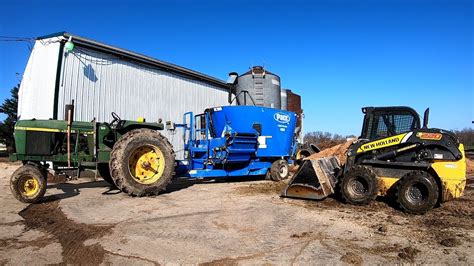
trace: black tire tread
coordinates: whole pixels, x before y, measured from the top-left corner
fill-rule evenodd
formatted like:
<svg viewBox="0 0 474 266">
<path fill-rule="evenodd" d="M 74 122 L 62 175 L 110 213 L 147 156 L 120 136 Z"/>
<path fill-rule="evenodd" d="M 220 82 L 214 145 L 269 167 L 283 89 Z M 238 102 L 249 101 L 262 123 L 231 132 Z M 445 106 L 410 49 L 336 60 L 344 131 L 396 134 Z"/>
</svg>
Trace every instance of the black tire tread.
<svg viewBox="0 0 474 266">
<path fill-rule="evenodd" d="M 348 172 L 343 175 L 337 187 L 339 188 L 338 194 L 341 198 L 343 202 L 348 203 L 355 205 L 366 205 L 372 201 L 376 199 L 378 190 L 377 185 L 376 175 L 375 174 L 370 167 L 361 165 L 357 165 L 350 168 Z M 363 174 L 367 175 L 372 181 L 372 190 L 366 199 L 360 201 L 356 201 L 347 195 L 344 190 L 345 179 L 347 179 L 354 175 L 360 175 Z"/>
<path fill-rule="evenodd" d="M 123 135 L 115 144 L 111 153 L 109 167 L 112 178 L 116 186 L 123 192 L 133 196 L 151 196 L 158 195 L 161 191 L 165 190 L 167 186 L 171 181 L 174 174 L 175 160 L 175 154 L 172 146 L 168 139 L 155 130 L 144 128 L 132 130 Z M 139 135 L 143 135 L 144 134 L 152 134 L 163 142 L 166 150 L 162 150 L 164 156 L 170 156 L 172 168 L 170 175 L 161 177 L 166 180 L 159 186 L 154 189 L 140 190 L 128 185 L 123 176 L 119 172 L 121 161 L 120 159 L 123 155 L 124 150 L 127 144 L 133 139 Z"/>
<path fill-rule="evenodd" d="M 439 189 L 436 181 L 432 175 L 425 171 L 419 170 L 410 172 L 402 177 L 397 183 L 395 190 L 395 199 L 397 204 L 400 209 L 407 213 L 412 214 L 423 214 L 435 207 L 438 201 L 439 195 Z M 413 178 L 421 177 L 422 176 L 428 180 L 432 185 L 434 195 L 433 200 L 426 208 L 415 210 L 409 208 L 403 204 L 400 199 L 401 193 L 401 188 L 404 184 L 404 183 Z"/>
<path fill-rule="evenodd" d="M 47 184 L 46 171 L 34 165 L 29 164 L 25 164 L 17 169 L 12 175 L 10 181 L 10 189 L 14 197 L 18 200 L 24 203 L 35 203 L 39 201 L 44 195 L 46 191 Z M 17 183 L 22 175 L 26 173 L 37 176 L 40 182 L 40 191 L 38 195 L 34 198 L 29 199 L 22 197 L 21 193 L 18 189 L 18 185 Z"/>
<path fill-rule="evenodd" d="M 101 163 L 97 165 L 97 170 L 102 179 L 111 185 L 111 186 L 116 187 L 116 185 L 110 173 L 109 166 L 109 164 Z"/>
<path fill-rule="evenodd" d="M 285 160 L 281 159 L 272 163 L 271 167 L 269 171 L 269 178 L 273 181 L 280 181 L 288 178 L 289 174 L 289 169 L 288 162 Z M 286 165 L 288 169 L 288 174 L 286 175 L 287 176 L 282 178 L 279 173 L 280 169 L 280 166 L 282 163 L 286 164 Z"/>
</svg>

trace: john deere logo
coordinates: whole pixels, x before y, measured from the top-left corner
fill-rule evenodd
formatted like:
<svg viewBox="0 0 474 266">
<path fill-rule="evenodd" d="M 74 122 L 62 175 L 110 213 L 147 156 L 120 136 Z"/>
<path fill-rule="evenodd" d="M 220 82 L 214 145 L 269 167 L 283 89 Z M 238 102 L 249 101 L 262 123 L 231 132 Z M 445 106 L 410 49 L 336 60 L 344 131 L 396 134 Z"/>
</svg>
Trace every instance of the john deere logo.
<svg viewBox="0 0 474 266">
<path fill-rule="evenodd" d="M 282 123 L 289 123 L 290 121 L 290 116 L 286 114 L 282 113 L 275 113 L 274 116 L 274 118 L 277 122 Z"/>
</svg>

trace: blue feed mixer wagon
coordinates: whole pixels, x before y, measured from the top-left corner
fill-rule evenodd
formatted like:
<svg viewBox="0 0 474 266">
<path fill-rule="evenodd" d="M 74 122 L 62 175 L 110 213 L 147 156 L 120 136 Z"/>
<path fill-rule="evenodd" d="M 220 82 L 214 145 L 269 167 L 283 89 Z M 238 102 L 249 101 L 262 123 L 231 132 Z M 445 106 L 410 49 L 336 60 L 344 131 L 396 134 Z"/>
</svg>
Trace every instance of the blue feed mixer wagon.
<svg viewBox="0 0 474 266">
<path fill-rule="evenodd" d="M 248 176 L 265 175 L 272 180 L 280 180 L 288 177 L 288 162 L 294 150 L 294 137 L 296 122 L 296 113 L 276 109 L 257 106 L 223 106 L 208 109 L 202 114 L 195 115 L 191 112 L 184 114 L 184 120 L 182 124 L 173 124 L 168 121 L 167 126 L 169 130 L 183 129 L 183 134 L 185 142 L 185 160 L 178 161 L 177 174 L 193 178 L 209 178 L 233 176 Z"/>
</svg>

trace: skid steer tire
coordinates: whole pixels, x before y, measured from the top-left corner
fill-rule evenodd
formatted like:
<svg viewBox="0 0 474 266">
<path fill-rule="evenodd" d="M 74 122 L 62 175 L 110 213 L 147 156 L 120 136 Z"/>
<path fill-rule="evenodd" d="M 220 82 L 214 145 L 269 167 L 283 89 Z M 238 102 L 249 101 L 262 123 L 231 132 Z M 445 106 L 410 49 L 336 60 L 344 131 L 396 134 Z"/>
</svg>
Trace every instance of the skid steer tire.
<svg viewBox="0 0 474 266">
<path fill-rule="evenodd" d="M 423 214 L 432 209 L 437 204 L 439 193 L 438 185 L 432 175 L 424 171 L 413 171 L 402 177 L 398 182 L 395 193 L 397 203 L 404 212 L 412 214 Z"/>
<path fill-rule="evenodd" d="M 343 201 L 355 205 L 365 205 L 376 198 L 377 194 L 377 181 L 375 175 L 369 167 L 359 165 L 351 168 L 342 178 L 339 189 L 340 189 L 340 195 Z"/>
<path fill-rule="evenodd" d="M 36 166 L 28 164 L 26 164 L 17 169 L 12 175 L 10 182 L 10 187 L 11 191 L 15 198 L 22 202 L 27 203 L 35 203 L 39 201 L 45 194 L 47 185 L 46 173 Z"/>
<path fill-rule="evenodd" d="M 281 159 L 272 163 L 270 170 L 267 173 L 267 179 L 269 179 L 275 181 L 279 181 L 287 179 L 289 175 L 289 166 L 287 161 L 282 159 Z"/>
<path fill-rule="evenodd" d="M 97 169 L 99 174 L 102 178 L 105 181 L 115 188 L 116 186 L 113 179 L 112 179 L 109 168 L 109 165 L 105 163 L 100 163 L 99 165 L 98 163 Z"/>
<path fill-rule="evenodd" d="M 112 149 L 109 167 L 112 178 L 117 187 L 123 192 L 133 196 L 149 196 L 158 195 L 160 191 L 165 190 L 167 185 L 170 183 L 174 174 L 175 164 L 174 152 L 171 145 L 167 139 L 155 130 L 147 129 L 136 129 L 128 132 L 119 139 Z"/>
</svg>

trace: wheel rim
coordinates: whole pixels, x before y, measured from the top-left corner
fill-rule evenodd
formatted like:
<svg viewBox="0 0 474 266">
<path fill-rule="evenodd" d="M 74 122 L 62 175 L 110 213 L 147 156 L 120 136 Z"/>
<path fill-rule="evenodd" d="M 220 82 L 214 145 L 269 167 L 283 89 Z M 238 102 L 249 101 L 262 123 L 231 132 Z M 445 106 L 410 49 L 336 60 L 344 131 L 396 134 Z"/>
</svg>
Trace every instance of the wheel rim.
<svg viewBox="0 0 474 266">
<path fill-rule="evenodd" d="M 348 184 L 348 186 L 349 192 L 357 197 L 362 197 L 366 195 L 368 191 L 368 184 L 365 179 L 358 177 L 357 178 L 351 179 Z"/>
<path fill-rule="evenodd" d="M 135 149 L 130 156 L 129 163 L 129 167 L 130 173 L 134 180 L 142 184 L 151 184 L 159 180 L 163 174 L 165 166 L 164 156 L 161 150 L 155 146 L 151 145 L 145 145 Z"/>
<path fill-rule="evenodd" d="M 405 195 L 408 202 L 415 205 L 421 205 L 426 201 L 428 193 L 428 190 L 426 186 L 420 183 L 414 183 L 407 188 Z"/>
<path fill-rule="evenodd" d="M 288 169 L 287 165 L 283 164 L 281 166 L 280 164 L 279 173 L 281 178 L 283 178 L 287 176 L 288 174 Z"/>
<path fill-rule="evenodd" d="M 40 186 L 38 180 L 32 176 L 26 176 L 22 178 L 21 179 L 19 183 L 19 187 L 22 195 L 27 197 L 31 197 L 35 195 L 39 192 L 40 188 Z"/>
</svg>

